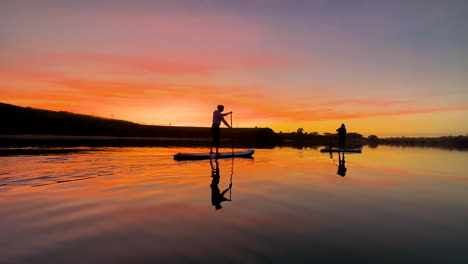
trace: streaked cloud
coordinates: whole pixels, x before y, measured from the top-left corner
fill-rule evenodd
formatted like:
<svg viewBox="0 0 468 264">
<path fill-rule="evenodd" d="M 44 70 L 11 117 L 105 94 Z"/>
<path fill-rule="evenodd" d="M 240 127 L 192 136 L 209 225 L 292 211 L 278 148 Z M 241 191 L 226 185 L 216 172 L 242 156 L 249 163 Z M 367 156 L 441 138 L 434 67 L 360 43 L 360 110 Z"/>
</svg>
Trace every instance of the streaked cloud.
<svg viewBox="0 0 468 264">
<path fill-rule="evenodd" d="M 250 87 L 238 87 L 168 83 L 152 83 L 97 80 L 76 79 L 60 74 L 47 71 L 1 71 L 0 77 L 47 85 L 49 89 L 53 86 L 51 91 L 44 90 L 25 94 L 17 89 L 5 89 L 4 95 L 13 98 L 41 101 L 51 97 L 57 100 L 77 102 L 91 100 L 100 101 L 108 104 L 124 103 L 142 107 L 154 108 L 176 106 L 181 102 L 203 104 L 211 107 L 221 101 L 232 108 L 239 109 L 238 117 L 246 120 L 254 118 L 258 120 L 264 119 L 277 120 L 294 123 L 327 120 L 337 120 L 420 114 L 427 114 L 439 112 L 462 111 L 468 111 L 468 105 L 447 106 L 439 107 L 427 107 L 415 106 L 414 102 L 401 100 L 393 100 L 376 98 L 337 100 L 324 101 L 323 97 L 319 97 L 321 101 L 315 104 L 311 104 L 296 98 L 281 98 L 272 94 L 257 92 Z M 366 108 L 360 110 L 353 110 L 363 106 Z M 281 107 L 281 106 L 295 105 L 295 107 Z M 390 110 L 386 110 L 390 106 L 394 107 Z M 220 94 L 219 91 L 229 91 Z M 340 105 L 340 109 L 333 108 Z M 158 104 L 153 103 L 158 100 Z"/>
</svg>

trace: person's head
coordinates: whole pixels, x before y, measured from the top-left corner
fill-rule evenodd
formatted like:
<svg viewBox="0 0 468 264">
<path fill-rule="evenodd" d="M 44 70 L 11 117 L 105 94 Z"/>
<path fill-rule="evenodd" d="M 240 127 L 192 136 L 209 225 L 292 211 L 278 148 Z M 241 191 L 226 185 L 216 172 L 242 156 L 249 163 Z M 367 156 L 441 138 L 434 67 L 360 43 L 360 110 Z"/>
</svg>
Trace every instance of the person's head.
<svg viewBox="0 0 468 264">
<path fill-rule="evenodd" d="M 224 110 L 224 106 L 222 105 L 218 105 L 217 108 L 219 112 L 222 112 Z"/>
<path fill-rule="evenodd" d="M 218 210 L 222 208 L 221 204 L 217 204 L 215 207 L 216 210 Z"/>
<path fill-rule="evenodd" d="M 346 175 L 346 170 L 341 170 L 339 169 L 337 173 L 339 175 L 343 177 L 347 176 Z"/>
<path fill-rule="evenodd" d="M 343 128 L 345 128 L 345 124 L 344 123 L 340 126 Z"/>
</svg>

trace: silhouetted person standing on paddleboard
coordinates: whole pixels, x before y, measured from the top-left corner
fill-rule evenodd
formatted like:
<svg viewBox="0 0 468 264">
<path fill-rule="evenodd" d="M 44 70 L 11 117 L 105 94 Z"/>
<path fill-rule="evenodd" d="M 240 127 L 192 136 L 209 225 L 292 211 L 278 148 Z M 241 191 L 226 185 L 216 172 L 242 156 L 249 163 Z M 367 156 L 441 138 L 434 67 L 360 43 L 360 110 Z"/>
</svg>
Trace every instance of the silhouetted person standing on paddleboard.
<svg viewBox="0 0 468 264">
<path fill-rule="evenodd" d="M 212 192 L 211 196 L 212 204 L 215 208 L 217 210 L 221 209 L 222 208 L 221 203 L 225 201 L 232 201 L 229 199 L 224 197 L 227 191 L 231 189 L 232 187 L 232 183 L 230 183 L 229 188 L 228 188 L 222 192 L 220 190 L 218 186 L 220 181 L 220 177 L 218 160 L 216 159 L 215 158 L 216 166 L 215 168 L 213 165 L 213 159 L 210 159 L 211 171 L 212 169 L 211 177 L 213 178 L 211 183 L 210 185 Z"/>
<path fill-rule="evenodd" d="M 222 121 L 227 127 L 231 128 L 231 127 L 224 118 L 224 116 L 231 114 L 233 113 L 231 112 L 224 114 L 221 113 L 225 110 L 223 105 L 218 105 L 216 110 L 213 113 L 213 121 L 211 129 L 212 135 L 212 142 L 210 152 L 210 154 L 213 154 L 213 147 L 216 147 L 216 154 L 219 154 L 218 149 L 219 149 L 220 141 L 220 125 Z"/>
<path fill-rule="evenodd" d="M 345 143 L 346 129 L 344 124 L 342 124 L 341 127 L 336 130 L 338 132 L 339 140 L 339 148 L 341 149 L 345 149 Z"/>
</svg>

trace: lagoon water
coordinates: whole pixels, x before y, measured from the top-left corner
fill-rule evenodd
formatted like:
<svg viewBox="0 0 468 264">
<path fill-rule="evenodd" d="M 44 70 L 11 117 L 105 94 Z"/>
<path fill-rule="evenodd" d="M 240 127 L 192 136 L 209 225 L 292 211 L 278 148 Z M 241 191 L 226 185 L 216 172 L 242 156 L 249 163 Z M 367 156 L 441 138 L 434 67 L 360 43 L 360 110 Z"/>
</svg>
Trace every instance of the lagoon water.
<svg viewBox="0 0 468 264">
<path fill-rule="evenodd" d="M 364 148 L 362 154 L 345 154 L 346 176 L 338 175 L 339 158 L 312 148 L 300 149 L 289 148 L 257 149 L 253 159 L 224 159 L 217 161 L 174 161 L 172 155 L 179 152 L 203 152 L 207 149 L 193 148 L 104 148 L 100 150 L 61 154 L 0 157 L 0 263 L 274 263 L 466 263 L 468 255 L 468 175 L 465 170 L 468 152 L 426 148 L 408 148 L 380 146 L 376 148 Z M 224 198 L 233 200 L 221 202 L 222 209 L 216 209 L 212 198 L 229 187 L 231 182 L 233 188 L 225 193 Z M 219 183 L 216 176 L 216 165 L 219 170 Z"/>
</svg>

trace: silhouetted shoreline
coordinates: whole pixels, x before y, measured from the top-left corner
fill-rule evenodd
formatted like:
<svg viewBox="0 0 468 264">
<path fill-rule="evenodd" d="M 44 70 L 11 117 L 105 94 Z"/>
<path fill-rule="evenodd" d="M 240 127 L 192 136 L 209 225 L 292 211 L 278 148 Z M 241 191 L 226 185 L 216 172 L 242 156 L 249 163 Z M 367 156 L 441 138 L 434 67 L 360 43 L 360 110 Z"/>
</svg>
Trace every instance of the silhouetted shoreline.
<svg viewBox="0 0 468 264">
<path fill-rule="evenodd" d="M 385 138 L 379 139 L 375 141 L 371 141 L 369 145 L 372 146 L 384 145 L 408 147 L 431 147 L 449 149 L 468 150 L 468 136 L 459 136 L 432 137 L 401 137 Z"/>
<path fill-rule="evenodd" d="M 124 147 L 133 146 L 137 147 L 154 146 L 169 147 L 173 146 L 188 147 L 209 147 L 211 139 L 211 129 L 207 127 L 187 127 L 143 125 L 127 121 L 78 114 L 61 111 L 53 111 L 0 103 L 0 121 L 2 125 L 0 131 L 0 147 L 9 148 L 34 147 L 91 147 L 120 146 Z M 322 135 L 315 132 L 307 133 L 300 127 L 296 132 L 286 133 L 275 133 L 271 128 L 254 128 L 221 128 L 222 140 L 222 147 L 253 148 L 272 148 L 278 146 L 287 146 L 300 148 L 321 146 L 338 147 L 338 135 L 327 133 Z M 452 149 L 468 149 L 468 136 L 425 138 L 410 138 L 406 137 L 390 138 L 379 138 L 374 135 L 366 137 L 358 133 L 351 132 L 346 134 L 346 148 L 359 148 L 365 145 L 375 147 L 382 145 L 433 147 Z"/>
</svg>

